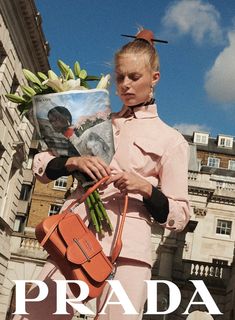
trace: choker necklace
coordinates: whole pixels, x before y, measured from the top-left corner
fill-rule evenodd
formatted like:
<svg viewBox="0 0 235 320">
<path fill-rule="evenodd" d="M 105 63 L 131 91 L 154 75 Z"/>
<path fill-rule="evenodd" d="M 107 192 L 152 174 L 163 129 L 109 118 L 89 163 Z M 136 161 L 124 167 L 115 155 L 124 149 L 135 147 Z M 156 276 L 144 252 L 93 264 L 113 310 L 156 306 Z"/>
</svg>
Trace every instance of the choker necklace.
<svg viewBox="0 0 235 320">
<path fill-rule="evenodd" d="M 136 105 L 131 106 L 127 106 L 128 108 L 133 109 L 137 107 L 143 106 L 147 106 L 155 103 L 155 99 L 153 98 L 148 101 L 144 103 L 140 103 Z"/>
</svg>

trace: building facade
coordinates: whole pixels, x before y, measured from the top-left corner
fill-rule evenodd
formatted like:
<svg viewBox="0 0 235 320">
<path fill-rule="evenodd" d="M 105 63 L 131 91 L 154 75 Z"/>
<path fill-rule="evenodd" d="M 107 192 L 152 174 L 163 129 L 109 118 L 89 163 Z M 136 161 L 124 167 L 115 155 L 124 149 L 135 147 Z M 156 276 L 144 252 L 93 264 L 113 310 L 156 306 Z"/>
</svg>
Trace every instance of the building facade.
<svg viewBox="0 0 235 320">
<path fill-rule="evenodd" d="M 32 191 L 33 177 L 30 168 L 31 159 L 28 154 L 32 145 L 33 127 L 26 117 L 21 117 L 15 105 L 6 99 L 5 94 L 8 93 L 20 92 L 20 85 L 27 84 L 21 69 L 25 68 L 35 71 L 45 71 L 49 70 L 48 57 L 49 48 L 41 28 L 41 18 L 36 8 L 33 0 L 1 0 L 0 3 L 0 240 L 1 244 L 0 249 L 0 319 L 5 319 L 9 303 L 10 296 L 9 294 L 12 283 L 8 276 L 8 271 L 11 261 L 11 244 L 13 231 L 22 231 L 26 222 L 29 209 L 29 205 L 30 195 Z"/>
<path fill-rule="evenodd" d="M 210 137 L 208 133 L 196 132 L 191 136 L 185 136 L 190 146 L 191 156 L 189 166 L 188 180 L 189 184 L 189 195 L 191 210 L 191 219 L 184 232 L 177 234 L 165 231 L 156 250 L 157 258 L 152 278 L 168 280 L 177 285 L 181 293 L 181 301 L 179 307 L 173 313 L 156 316 L 144 316 L 148 320 L 159 319 L 176 320 L 187 319 L 187 315 L 183 314 L 187 308 L 196 289 L 189 280 L 203 280 L 206 286 L 222 314 L 218 315 L 211 315 L 210 319 L 225 320 L 235 320 L 234 310 L 235 302 L 235 284 L 234 280 L 235 268 L 235 251 L 234 247 L 235 233 L 235 172 L 234 168 L 235 154 L 235 148 L 234 137 L 221 135 L 215 138 Z M 162 288 L 159 299 L 162 310 L 167 309 L 169 298 L 166 288 Z M 194 311 L 196 316 L 196 311 L 208 311 L 205 304 L 193 304 L 189 310 L 192 317 Z M 201 298 L 195 297 L 194 302 L 200 302 Z"/>
</svg>

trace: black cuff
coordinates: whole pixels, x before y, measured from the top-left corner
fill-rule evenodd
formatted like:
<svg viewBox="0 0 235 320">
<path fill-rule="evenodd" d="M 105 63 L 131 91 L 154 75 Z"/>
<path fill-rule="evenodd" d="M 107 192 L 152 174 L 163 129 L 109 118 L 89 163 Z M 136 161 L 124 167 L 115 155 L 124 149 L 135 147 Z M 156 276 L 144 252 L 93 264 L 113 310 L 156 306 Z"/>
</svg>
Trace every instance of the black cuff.
<svg viewBox="0 0 235 320">
<path fill-rule="evenodd" d="M 62 176 L 67 176 L 71 175 L 71 171 L 70 173 L 65 166 L 65 164 L 67 161 L 69 157 L 63 156 L 64 157 L 60 156 L 62 157 L 57 157 L 52 159 L 48 164 L 45 171 L 47 177 L 52 180 L 55 180 Z"/>
<path fill-rule="evenodd" d="M 154 219 L 155 220 L 160 223 L 165 223 L 167 219 L 169 211 L 169 202 L 167 197 L 159 190 L 155 187 L 152 186 L 152 193 L 150 198 L 148 199 L 143 198 L 144 205 L 145 205 L 151 215 Z"/>
</svg>

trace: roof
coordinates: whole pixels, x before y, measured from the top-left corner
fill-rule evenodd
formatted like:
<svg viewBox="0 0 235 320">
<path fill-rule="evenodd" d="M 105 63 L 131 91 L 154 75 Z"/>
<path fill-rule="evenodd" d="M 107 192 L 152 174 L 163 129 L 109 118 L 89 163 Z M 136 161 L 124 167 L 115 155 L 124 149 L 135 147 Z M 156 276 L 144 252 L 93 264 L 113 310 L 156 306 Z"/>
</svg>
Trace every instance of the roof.
<svg viewBox="0 0 235 320">
<path fill-rule="evenodd" d="M 235 156 L 235 143 L 233 140 L 233 146 L 232 148 L 222 147 L 218 146 L 218 138 L 215 138 L 209 137 L 207 146 L 206 144 L 193 143 L 193 136 L 189 135 L 184 135 L 184 137 L 190 144 L 194 144 L 197 146 L 197 150 L 200 151 L 205 151 L 211 153 L 216 153 L 226 155 L 230 155 Z"/>
</svg>

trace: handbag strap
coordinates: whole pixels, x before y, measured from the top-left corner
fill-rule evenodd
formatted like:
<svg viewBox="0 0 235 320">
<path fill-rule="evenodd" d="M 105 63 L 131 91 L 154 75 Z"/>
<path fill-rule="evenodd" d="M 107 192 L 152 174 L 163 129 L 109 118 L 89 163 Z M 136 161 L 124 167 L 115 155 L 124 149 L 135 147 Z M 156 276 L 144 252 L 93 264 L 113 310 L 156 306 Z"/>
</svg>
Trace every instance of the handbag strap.
<svg viewBox="0 0 235 320">
<path fill-rule="evenodd" d="M 80 204 L 85 201 L 88 196 L 94 191 L 102 184 L 109 179 L 108 175 L 97 182 L 86 191 L 79 200 L 75 200 L 66 208 L 66 212 L 64 215 L 60 215 L 59 219 L 53 224 L 44 237 L 41 242 L 41 246 L 45 246 L 44 245 L 58 225 L 62 220 L 70 214 L 72 214 L 70 211 L 71 208 L 78 203 Z M 115 242 L 112 252 L 111 257 L 111 262 L 114 263 L 118 257 L 120 253 L 122 246 L 122 234 L 125 220 L 127 211 L 128 201 L 128 195 L 125 195 L 124 207 L 122 217 L 119 226 L 116 239 Z"/>
</svg>

